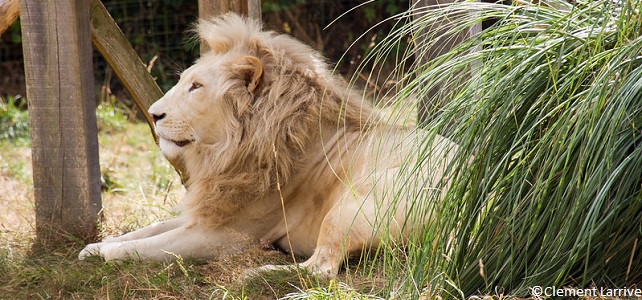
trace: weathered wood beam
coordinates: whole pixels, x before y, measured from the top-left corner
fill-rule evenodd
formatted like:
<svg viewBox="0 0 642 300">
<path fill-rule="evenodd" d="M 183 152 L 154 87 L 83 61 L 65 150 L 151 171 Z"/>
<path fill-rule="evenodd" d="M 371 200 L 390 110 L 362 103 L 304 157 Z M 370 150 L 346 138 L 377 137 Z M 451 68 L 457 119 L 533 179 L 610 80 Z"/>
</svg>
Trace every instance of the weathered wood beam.
<svg viewBox="0 0 642 300">
<path fill-rule="evenodd" d="M 121 83 L 127 90 L 149 125 L 154 139 L 158 141 L 153 128 L 153 121 L 147 113 L 148 108 L 157 100 L 164 95 L 154 80 L 149 72 L 116 23 L 111 17 L 106 9 L 100 0 L 90 0 L 89 3 L 91 18 L 91 34 L 93 45 L 102 55 L 113 70 Z"/>
<path fill-rule="evenodd" d="M 449 33 L 455 26 L 458 26 L 457 22 L 463 19 L 463 16 L 445 16 L 443 19 L 422 30 L 423 31 L 414 33 L 419 38 L 416 42 L 417 48 L 424 52 L 415 51 L 415 55 L 420 67 L 425 65 L 430 61 L 449 52 L 453 47 L 481 31 L 481 24 L 477 24 L 471 27 L 467 30 L 461 31 L 455 34 Z M 428 91 L 426 98 L 422 99 L 418 112 L 418 120 L 420 124 L 426 124 L 439 115 L 439 104 L 430 102 L 433 98 L 444 99 L 451 91 L 447 90 L 440 86 L 436 86 Z M 411 3 L 412 8 L 422 8 L 424 11 L 437 8 L 442 5 L 446 5 L 461 1 L 458 0 L 412 0 Z M 429 50 L 425 45 L 425 39 L 435 39 L 439 40 L 432 41 L 433 45 Z M 424 14 L 418 14 L 414 17 L 419 18 Z"/>
<path fill-rule="evenodd" d="M 20 5 L 18 0 L 0 0 L 0 35 L 10 26 L 12 25 L 17 18 L 19 14 L 19 9 Z"/>
<path fill-rule="evenodd" d="M 27 96 L 30 119 L 35 207 L 36 211 L 36 235 L 40 244 L 51 245 L 67 240 L 69 236 L 88 241 L 94 239 L 97 233 L 97 223 L 101 209 L 101 195 L 94 85 L 92 61 L 92 51 L 89 24 L 89 6 L 85 0 L 58 0 L 54 1 L 20 0 L 21 20 Z"/>
</svg>

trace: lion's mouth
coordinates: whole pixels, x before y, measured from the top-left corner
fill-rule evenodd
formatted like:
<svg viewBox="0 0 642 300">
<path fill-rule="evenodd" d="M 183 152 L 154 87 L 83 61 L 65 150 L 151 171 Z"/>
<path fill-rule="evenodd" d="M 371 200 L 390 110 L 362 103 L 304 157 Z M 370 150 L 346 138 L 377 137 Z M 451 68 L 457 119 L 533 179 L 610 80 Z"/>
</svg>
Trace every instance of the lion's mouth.
<svg viewBox="0 0 642 300">
<path fill-rule="evenodd" d="M 175 140 L 166 138 L 159 135 L 160 139 L 165 142 L 168 143 L 170 143 L 182 148 L 190 144 L 196 140 L 191 139 L 189 140 Z"/>
<path fill-rule="evenodd" d="M 181 141 L 170 141 L 172 142 L 179 147 L 183 147 L 193 142 L 193 140 L 183 140 Z"/>
</svg>

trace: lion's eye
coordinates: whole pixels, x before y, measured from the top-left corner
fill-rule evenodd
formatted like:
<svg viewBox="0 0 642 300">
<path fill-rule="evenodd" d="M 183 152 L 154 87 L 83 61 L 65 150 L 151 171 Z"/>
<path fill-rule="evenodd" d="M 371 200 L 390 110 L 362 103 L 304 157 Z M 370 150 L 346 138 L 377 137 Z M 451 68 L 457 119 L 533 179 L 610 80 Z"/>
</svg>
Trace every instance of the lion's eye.
<svg viewBox="0 0 642 300">
<path fill-rule="evenodd" d="M 189 87 L 189 92 L 191 92 L 202 87 L 202 84 L 201 84 L 197 82 L 193 82 L 190 88 Z"/>
</svg>

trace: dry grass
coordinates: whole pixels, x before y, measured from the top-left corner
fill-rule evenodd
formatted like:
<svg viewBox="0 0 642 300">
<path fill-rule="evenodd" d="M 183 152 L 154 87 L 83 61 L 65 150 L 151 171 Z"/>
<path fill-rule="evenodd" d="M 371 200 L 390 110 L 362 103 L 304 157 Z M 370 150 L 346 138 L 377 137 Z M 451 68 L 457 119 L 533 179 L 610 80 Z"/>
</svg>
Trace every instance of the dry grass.
<svg viewBox="0 0 642 300">
<path fill-rule="evenodd" d="M 103 186 L 106 190 L 103 194 L 103 212 L 104 216 L 103 231 L 107 234 L 119 234 L 139 228 L 153 222 L 171 217 L 174 213 L 173 209 L 180 200 L 184 192 L 179 177 L 158 150 L 151 137 L 148 127 L 144 124 L 131 123 L 120 131 L 109 131 L 109 134 L 103 134 L 99 136 L 101 168 L 103 176 Z"/>
<path fill-rule="evenodd" d="M 278 272 L 241 280 L 245 270 L 267 264 L 291 264 L 291 257 L 268 247 L 257 246 L 237 255 L 206 262 L 185 259 L 166 263 L 130 261 L 115 264 L 102 262 L 98 257 L 79 262 L 77 255 L 83 245 L 77 244 L 70 248 L 52 249 L 35 255 L 31 248 L 35 235 L 34 205 L 30 147 L 28 139 L 0 140 L 0 299 L 273 299 L 288 296 L 306 295 L 305 291 L 313 288 L 325 293 L 313 299 L 334 299 L 333 293 L 359 295 L 338 282 L 350 281 L 353 286 L 371 287 L 370 281 L 345 275 L 337 281 L 321 281 L 311 276 L 295 272 Z M 179 177 L 159 152 L 150 135 L 146 124 L 128 121 L 127 112 L 108 105 L 98 108 L 100 157 L 104 191 L 102 195 L 104 220 L 101 229 L 103 235 L 121 234 L 172 216 L 184 192 Z"/>
<path fill-rule="evenodd" d="M 67 251 L 58 249 L 46 254 L 35 255 L 30 251 L 35 234 L 34 206 L 30 148 L 28 139 L 0 140 L 0 258 L 0 299 L 17 298 L 93 298 L 100 299 L 123 298 L 208 298 L 216 288 L 204 283 L 199 272 L 207 270 L 202 262 L 164 263 L 154 263 L 130 262 L 116 265 L 106 264 L 98 259 L 83 262 L 77 261 L 76 256 L 82 244 Z M 178 176 L 158 151 L 145 124 L 129 122 L 122 112 L 111 107 L 103 107 L 98 109 L 99 121 L 100 161 L 103 178 L 103 206 L 104 220 L 102 230 L 104 235 L 123 233 L 174 215 L 175 206 L 184 192 Z"/>
<path fill-rule="evenodd" d="M 109 118 L 100 120 L 100 160 L 105 190 L 102 195 L 104 219 L 103 229 L 106 234 L 117 234 L 172 216 L 173 208 L 181 197 L 183 192 L 179 178 L 168 163 L 164 160 L 154 144 L 147 125 L 128 122 L 124 116 L 114 114 Z M 7 141 L 0 139 L 0 233 L 3 241 L 28 240 L 33 238 L 35 226 L 31 156 L 28 140 Z M 26 249 L 19 247 L 11 249 L 23 253 Z M 102 107 L 102 111 L 112 109 Z"/>
<path fill-rule="evenodd" d="M 21 147 L 17 149 L 4 144 L 0 146 L 0 231 L 1 251 L 7 252 L 20 251 L 30 245 L 35 226 L 35 222 L 33 202 L 31 167 L 31 152 L 29 148 Z"/>
</svg>

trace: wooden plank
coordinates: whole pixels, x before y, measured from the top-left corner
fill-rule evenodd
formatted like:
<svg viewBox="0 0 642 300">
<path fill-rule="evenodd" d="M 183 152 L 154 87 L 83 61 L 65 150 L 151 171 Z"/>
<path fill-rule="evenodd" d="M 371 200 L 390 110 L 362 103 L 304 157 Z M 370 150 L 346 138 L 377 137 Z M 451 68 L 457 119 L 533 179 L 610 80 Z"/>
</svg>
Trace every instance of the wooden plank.
<svg viewBox="0 0 642 300">
<path fill-rule="evenodd" d="M 20 5 L 18 0 L 0 0 L 0 35 L 10 26 L 12 25 L 17 18 L 19 14 L 19 9 Z"/>
<path fill-rule="evenodd" d="M 163 93 L 149 73 L 146 67 L 135 52 L 116 23 L 111 17 L 106 9 L 100 0 L 89 0 L 91 19 L 91 34 L 93 45 L 102 55 L 113 70 L 121 83 L 127 90 L 149 125 L 153 137 L 157 141 L 153 126 L 153 121 L 147 113 L 148 108 L 157 100 L 163 96 Z"/>
<path fill-rule="evenodd" d="M 27 95 L 30 119 L 35 207 L 36 211 L 36 231 L 38 242 L 47 245 L 52 245 L 68 239 L 67 234 L 86 241 L 94 240 L 97 232 L 97 223 L 101 209 L 100 169 L 99 162 L 91 45 L 89 25 L 89 6 L 85 0 L 59 0 L 55 1 L 21 0 L 21 19 Z"/>
<path fill-rule="evenodd" d="M 261 23 L 261 5 L 260 0 L 198 0 L 198 5 L 199 9 L 198 11 L 200 19 L 209 19 L 213 17 L 222 15 L 229 12 L 234 12 L 257 20 Z M 206 53 L 209 49 L 206 43 L 201 42 L 200 47 L 200 53 Z"/>
<path fill-rule="evenodd" d="M 434 41 L 434 46 L 426 52 L 422 53 L 415 52 L 416 59 L 420 62 L 420 65 L 424 65 L 428 62 L 448 52 L 459 43 L 481 31 L 481 24 L 474 25 L 467 31 L 462 31 L 457 34 L 447 34 L 447 32 L 455 26 L 459 18 L 451 16 L 449 17 L 444 17 L 442 21 L 436 23 L 425 29 L 421 32 L 416 33 L 420 40 L 416 41 L 419 48 L 427 48 L 421 45 L 425 42 L 420 39 L 433 39 L 438 36 L 440 40 Z M 418 120 L 420 124 L 426 124 L 436 117 L 439 113 L 439 108 L 437 103 L 429 102 L 436 97 L 443 99 L 448 95 L 450 91 L 444 90 L 439 85 L 428 91 L 427 97 L 423 99 L 418 110 Z M 451 4 L 459 0 L 412 0 L 411 5 L 415 8 L 434 9 L 440 5 Z M 424 14 L 419 14 L 415 17 L 419 18 Z"/>
<path fill-rule="evenodd" d="M 261 0 L 247 0 L 248 6 L 248 14 L 247 12 L 248 17 L 252 18 L 259 21 L 260 22 L 262 22 L 261 4 Z"/>
</svg>

